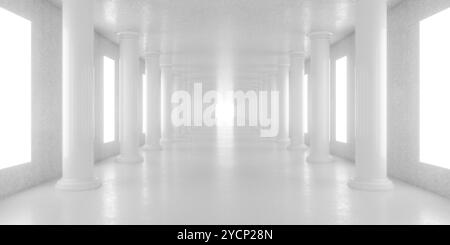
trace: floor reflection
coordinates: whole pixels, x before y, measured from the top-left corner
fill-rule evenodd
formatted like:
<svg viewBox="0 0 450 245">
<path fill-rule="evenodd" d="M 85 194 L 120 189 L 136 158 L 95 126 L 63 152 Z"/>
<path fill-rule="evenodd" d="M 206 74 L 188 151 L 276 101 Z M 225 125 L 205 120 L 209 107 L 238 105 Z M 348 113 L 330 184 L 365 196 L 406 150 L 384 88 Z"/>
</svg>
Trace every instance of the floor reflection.
<svg viewBox="0 0 450 245">
<path fill-rule="evenodd" d="M 234 139 L 222 145 L 215 143 L 198 141 L 177 143 L 163 151 L 144 153 L 145 162 L 140 164 L 118 164 L 111 159 L 97 165 L 96 170 L 104 185 L 95 191 L 75 193 L 55 191 L 54 183 L 48 183 L 0 201 L 0 224 L 182 224 L 363 224 L 450 224 L 450 201 L 430 193 L 399 182 L 393 192 L 373 193 L 354 191 L 347 187 L 347 182 L 353 172 L 353 164 L 337 158 L 334 163 L 324 164 L 312 164 L 304 162 L 306 152 L 281 150 L 275 141 L 268 140 L 246 141 L 242 139 Z"/>
</svg>

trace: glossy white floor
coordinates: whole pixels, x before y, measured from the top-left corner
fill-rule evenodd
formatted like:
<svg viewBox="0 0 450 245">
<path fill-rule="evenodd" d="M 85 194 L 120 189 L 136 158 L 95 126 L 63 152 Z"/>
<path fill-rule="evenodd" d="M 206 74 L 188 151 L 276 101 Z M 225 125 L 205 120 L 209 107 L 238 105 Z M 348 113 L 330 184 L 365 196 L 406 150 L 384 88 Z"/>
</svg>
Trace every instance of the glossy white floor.
<svg viewBox="0 0 450 245">
<path fill-rule="evenodd" d="M 304 153 L 280 150 L 269 143 L 261 143 L 248 146 L 214 148 L 210 147 L 186 147 L 178 146 L 171 150 L 145 155 L 145 164 L 119 164 L 109 160 L 99 164 L 96 170 L 104 185 L 98 190 L 76 193 L 56 191 L 54 187 L 55 183 L 49 183 L 15 195 L 0 202 L 0 224 L 450 224 L 450 200 L 400 182 L 395 181 L 395 190 L 391 192 L 373 193 L 355 191 L 348 188 L 347 183 L 353 172 L 353 165 L 340 159 L 331 164 L 306 164 Z"/>
</svg>

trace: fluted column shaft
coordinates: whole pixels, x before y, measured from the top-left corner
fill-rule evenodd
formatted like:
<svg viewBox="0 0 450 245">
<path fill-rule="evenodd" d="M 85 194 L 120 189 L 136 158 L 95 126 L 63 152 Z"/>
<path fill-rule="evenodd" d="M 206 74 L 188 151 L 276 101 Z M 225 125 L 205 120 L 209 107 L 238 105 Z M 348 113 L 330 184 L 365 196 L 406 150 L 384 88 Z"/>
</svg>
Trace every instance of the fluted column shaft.
<svg viewBox="0 0 450 245">
<path fill-rule="evenodd" d="M 139 37 L 137 33 L 131 32 L 124 32 L 119 33 L 120 45 L 120 70 L 121 106 L 121 122 L 120 155 L 117 159 L 118 162 L 131 163 L 141 162 L 143 159 L 139 152 L 139 134 L 140 136 L 138 118 L 139 118 L 138 109 L 138 84 L 141 80 L 140 74 L 139 53 Z"/>
<path fill-rule="evenodd" d="M 279 87 L 277 83 L 278 75 L 277 73 L 270 73 L 265 76 L 263 80 L 264 84 L 264 90 L 268 92 L 268 100 L 267 104 L 268 108 L 270 108 L 268 111 L 268 117 L 272 118 L 275 112 L 271 111 L 271 103 L 274 98 L 273 97 L 271 93 L 277 91 L 278 91 L 278 87 Z M 272 142 L 277 141 L 278 141 L 278 134 L 276 137 L 264 138 L 263 140 Z"/>
<path fill-rule="evenodd" d="M 303 122 L 303 114 L 306 112 L 303 112 L 303 83 L 304 65 L 305 57 L 303 53 L 293 53 L 291 56 L 290 86 L 290 128 L 291 144 L 288 148 L 293 150 L 298 149 L 306 149 L 304 137 Z"/>
<path fill-rule="evenodd" d="M 161 79 L 162 83 L 162 87 L 161 91 L 162 97 L 161 101 L 162 105 L 162 134 L 161 145 L 166 146 L 170 142 L 173 136 L 173 132 L 171 118 L 172 107 L 171 100 L 173 78 L 172 69 L 171 65 L 161 65 L 162 78 Z"/>
<path fill-rule="evenodd" d="M 160 58 L 160 54 L 156 53 L 151 53 L 146 55 L 145 60 L 146 64 L 147 78 L 147 111 L 147 125 L 143 125 L 147 127 L 146 144 L 144 149 L 149 151 L 161 149 L 160 140 L 161 142 L 161 79 Z"/>
<path fill-rule="evenodd" d="M 183 142 L 189 142 L 189 138 L 188 131 L 189 130 L 187 125 L 184 125 L 180 127 L 180 140 Z M 186 77 L 183 75 L 180 81 L 180 85 L 179 90 L 188 91 L 189 91 L 188 83 Z"/>
<path fill-rule="evenodd" d="M 387 82 L 387 4 L 385 0 L 374 1 L 372 0 L 358 0 L 356 6 L 357 15 L 356 29 L 356 126 L 355 150 L 356 170 L 356 176 L 349 184 L 352 188 L 364 190 L 387 190 L 392 188 L 392 184 L 387 177 L 387 134 L 386 130 L 387 106 L 386 96 Z"/>
<path fill-rule="evenodd" d="M 329 162 L 333 160 L 330 154 L 329 138 L 330 136 L 330 85 L 330 43 L 331 33 L 327 32 L 315 32 L 310 34 L 311 42 L 311 53 L 310 86 L 312 87 L 311 102 L 312 105 L 311 118 L 312 125 L 310 125 L 310 154 L 308 157 L 308 162 L 316 163 Z"/>
<path fill-rule="evenodd" d="M 279 113 L 279 136 L 278 140 L 282 149 L 288 146 L 290 141 L 289 136 L 289 71 L 290 67 L 289 64 L 280 64 L 278 72 L 278 85 L 280 110 Z"/>
<path fill-rule="evenodd" d="M 92 189 L 100 187 L 100 183 L 94 176 L 94 89 L 94 45 L 93 0 L 63 0 L 63 24 L 64 28 L 63 45 L 63 140 L 63 177 L 57 184 L 57 189 L 75 191 Z"/>
<path fill-rule="evenodd" d="M 172 72 L 172 83 L 170 87 L 170 96 L 175 92 L 183 89 L 182 86 L 182 76 L 179 74 L 173 74 Z M 172 136 L 171 141 L 176 142 L 182 141 L 182 126 L 177 127 L 170 123 L 170 126 L 172 130 Z M 170 113 L 175 108 L 175 107 L 174 103 L 173 105 L 170 97 Z M 170 120 L 172 115 L 170 114 Z"/>
</svg>

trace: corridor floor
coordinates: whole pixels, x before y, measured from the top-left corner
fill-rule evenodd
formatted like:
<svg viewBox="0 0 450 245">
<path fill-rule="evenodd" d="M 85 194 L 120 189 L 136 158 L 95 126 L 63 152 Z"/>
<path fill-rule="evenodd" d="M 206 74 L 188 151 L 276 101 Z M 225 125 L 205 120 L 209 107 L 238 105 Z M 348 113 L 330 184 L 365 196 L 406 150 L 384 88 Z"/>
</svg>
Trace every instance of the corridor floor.
<svg viewBox="0 0 450 245">
<path fill-rule="evenodd" d="M 266 142 L 246 147 L 227 147 L 217 148 L 202 146 L 195 147 L 179 146 L 170 150 L 145 154 L 145 164 L 118 164 L 112 159 L 97 164 L 96 171 L 103 184 L 100 189 L 86 192 L 61 192 L 54 189 L 55 182 L 48 183 L 15 195 L 0 201 L 0 224 L 175 224 L 179 225 L 190 224 L 369 224 L 450 224 L 450 200 L 395 180 L 395 189 L 390 192 L 369 193 L 351 190 L 347 186 L 347 182 L 352 175 L 353 164 L 338 159 L 332 164 L 313 164 L 305 163 L 305 153 L 281 150 Z"/>
</svg>

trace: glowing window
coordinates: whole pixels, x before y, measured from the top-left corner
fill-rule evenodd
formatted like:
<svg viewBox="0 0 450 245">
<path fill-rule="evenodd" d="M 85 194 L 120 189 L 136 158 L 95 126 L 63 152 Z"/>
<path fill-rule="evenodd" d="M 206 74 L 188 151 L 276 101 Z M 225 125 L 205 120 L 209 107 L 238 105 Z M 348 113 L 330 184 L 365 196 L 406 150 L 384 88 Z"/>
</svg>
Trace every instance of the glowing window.
<svg viewBox="0 0 450 245">
<path fill-rule="evenodd" d="M 304 83 L 303 90 L 303 122 L 304 132 L 305 134 L 308 133 L 308 94 L 308 81 L 309 77 L 307 73 L 306 75 L 305 73 L 303 83 Z"/>
<path fill-rule="evenodd" d="M 420 161 L 424 163 L 430 164 L 446 168 L 450 168 L 450 156 L 448 153 L 448 139 L 450 139 L 450 113 L 448 109 L 450 102 L 450 65 L 447 58 L 450 57 L 450 32 L 448 28 L 450 21 L 450 8 L 420 22 Z"/>
<path fill-rule="evenodd" d="M 116 95 L 116 64 L 114 60 L 110 58 L 105 56 L 103 59 L 103 87 L 104 85 L 103 93 L 103 106 L 104 112 L 103 116 L 104 128 L 103 137 L 104 143 L 112 142 L 116 140 L 116 99 L 115 101 Z"/>
<path fill-rule="evenodd" d="M 6 168 L 31 162 L 31 27 L 31 22 L 0 7 L 0 113 L 1 117 L 0 124 L 0 169 Z"/>
<path fill-rule="evenodd" d="M 347 74 L 347 57 L 342 57 L 336 61 L 336 80 L 335 89 L 336 94 L 335 95 L 335 105 L 336 133 L 335 137 L 337 142 L 347 143 L 348 132 L 347 129 L 347 88 L 348 90 L 347 83 L 348 79 Z"/>
</svg>

